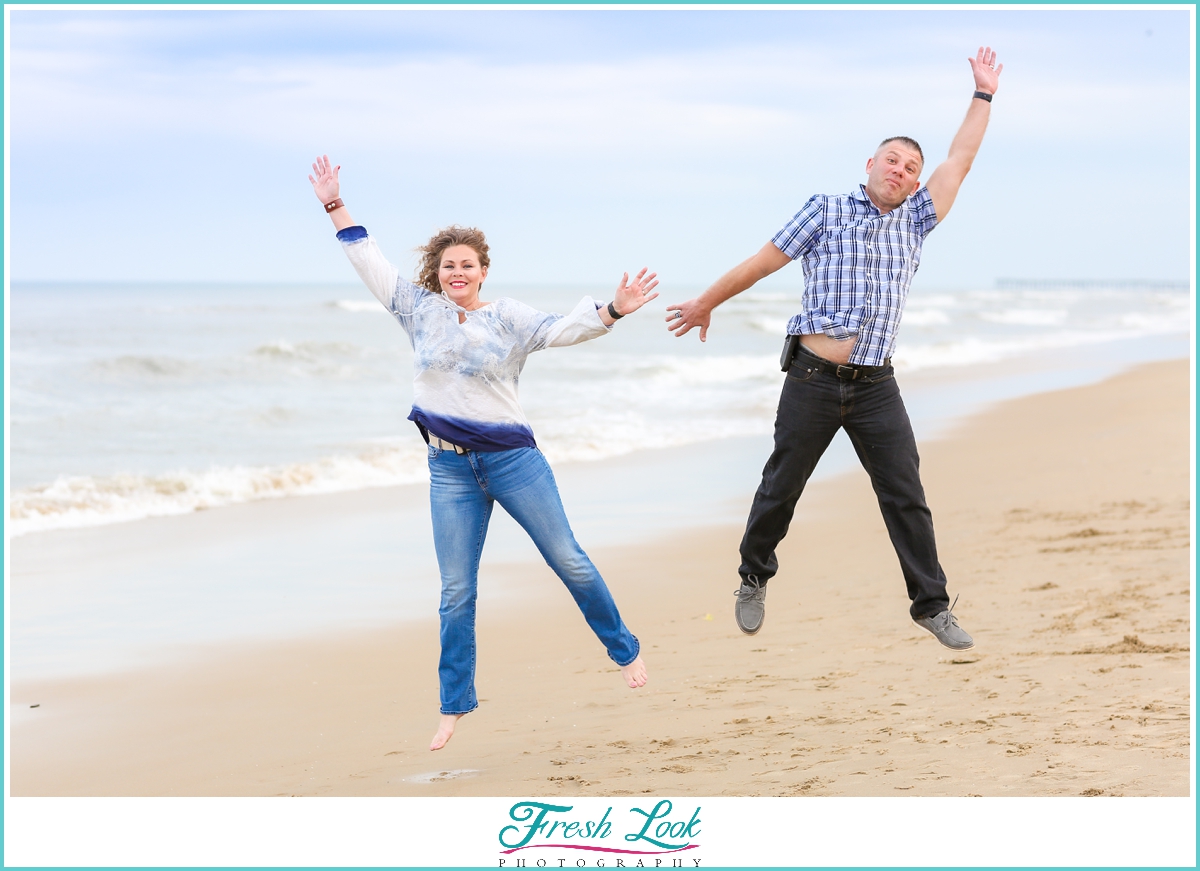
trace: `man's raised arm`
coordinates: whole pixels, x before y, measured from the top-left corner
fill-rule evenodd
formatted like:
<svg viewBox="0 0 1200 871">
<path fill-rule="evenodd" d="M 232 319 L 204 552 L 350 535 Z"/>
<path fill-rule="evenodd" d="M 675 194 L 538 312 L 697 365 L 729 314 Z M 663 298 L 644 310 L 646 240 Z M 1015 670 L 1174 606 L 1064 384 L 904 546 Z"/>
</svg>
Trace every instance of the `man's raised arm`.
<svg viewBox="0 0 1200 871">
<path fill-rule="evenodd" d="M 981 47 L 975 58 L 969 58 L 974 77 L 976 91 L 963 123 L 952 141 L 947 159 L 937 167 L 929 179 L 927 184 L 939 222 L 945 218 L 954 202 L 960 187 L 971 167 L 982 141 L 990 115 L 990 96 L 996 92 L 1003 64 L 997 64 L 997 54 L 989 47 Z M 977 95 L 986 94 L 989 100 Z"/>
</svg>

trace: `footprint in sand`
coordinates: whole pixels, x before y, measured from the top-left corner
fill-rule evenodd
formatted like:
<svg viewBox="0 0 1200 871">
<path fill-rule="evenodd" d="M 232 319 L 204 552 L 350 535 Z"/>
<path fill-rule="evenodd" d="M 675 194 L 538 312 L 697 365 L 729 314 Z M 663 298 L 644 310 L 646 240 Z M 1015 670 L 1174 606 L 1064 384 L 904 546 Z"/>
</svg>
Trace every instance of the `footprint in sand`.
<svg viewBox="0 0 1200 871">
<path fill-rule="evenodd" d="M 433 783 L 468 777 L 472 777 L 480 773 L 480 770 L 474 769 L 452 769 L 413 775 L 403 778 L 404 781 L 415 783 Z"/>
</svg>

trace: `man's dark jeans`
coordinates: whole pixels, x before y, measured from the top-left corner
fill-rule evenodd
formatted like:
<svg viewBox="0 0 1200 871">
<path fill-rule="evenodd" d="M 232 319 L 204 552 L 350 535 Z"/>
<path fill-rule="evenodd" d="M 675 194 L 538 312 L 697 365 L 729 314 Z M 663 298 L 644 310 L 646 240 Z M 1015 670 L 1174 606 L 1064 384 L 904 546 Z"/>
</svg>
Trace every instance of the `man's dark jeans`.
<svg viewBox="0 0 1200 871">
<path fill-rule="evenodd" d="M 802 349 L 790 366 L 780 398 L 775 427 L 775 447 L 763 471 L 762 481 L 754 499 L 741 546 L 742 564 L 739 571 L 744 580 L 753 575 L 762 585 L 779 571 L 775 548 L 786 534 L 798 499 L 814 468 L 839 428 L 844 427 L 873 485 L 886 526 L 900 562 L 911 604 L 910 613 L 914 619 L 931 616 L 949 608 L 945 577 L 937 557 L 932 519 L 919 477 L 919 458 L 911 425 L 890 366 L 867 379 L 845 380 L 811 367 L 812 358 Z"/>
</svg>

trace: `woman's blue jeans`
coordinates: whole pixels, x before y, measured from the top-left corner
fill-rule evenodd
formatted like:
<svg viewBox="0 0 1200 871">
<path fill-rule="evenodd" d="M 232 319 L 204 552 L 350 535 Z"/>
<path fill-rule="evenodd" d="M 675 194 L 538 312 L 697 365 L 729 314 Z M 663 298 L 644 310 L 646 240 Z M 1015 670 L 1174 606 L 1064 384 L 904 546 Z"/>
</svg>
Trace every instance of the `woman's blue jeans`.
<svg viewBox="0 0 1200 871">
<path fill-rule="evenodd" d="M 475 624 L 478 568 L 493 506 L 496 501 L 524 528 L 548 564 L 566 585 L 586 620 L 614 662 L 623 667 L 636 660 L 640 649 L 638 640 L 626 629 L 604 580 L 574 538 L 563 508 L 553 474 L 540 450 L 533 448 L 459 454 L 430 446 L 429 453 L 431 512 L 435 546 L 442 580 L 440 623 L 441 654 L 439 668 L 441 713 L 465 714 L 478 706 L 474 683 L 476 659 Z"/>
</svg>

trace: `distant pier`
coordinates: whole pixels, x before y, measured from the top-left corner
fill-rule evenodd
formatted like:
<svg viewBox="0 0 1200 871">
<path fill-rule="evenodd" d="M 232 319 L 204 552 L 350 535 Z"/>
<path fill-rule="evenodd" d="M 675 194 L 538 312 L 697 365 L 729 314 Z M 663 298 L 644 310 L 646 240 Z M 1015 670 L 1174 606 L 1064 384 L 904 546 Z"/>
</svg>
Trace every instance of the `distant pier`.
<svg viewBox="0 0 1200 871">
<path fill-rule="evenodd" d="M 1002 290 L 1091 290 L 1108 289 L 1131 290 L 1175 291 L 1185 292 L 1191 289 L 1191 283 L 1186 281 L 1132 279 L 1035 279 L 1001 278 L 996 280 L 996 288 Z"/>
</svg>

